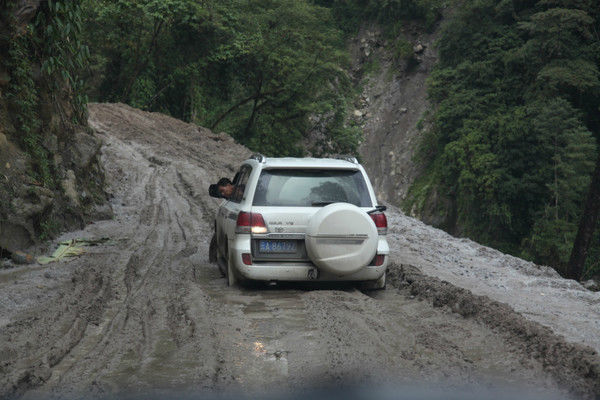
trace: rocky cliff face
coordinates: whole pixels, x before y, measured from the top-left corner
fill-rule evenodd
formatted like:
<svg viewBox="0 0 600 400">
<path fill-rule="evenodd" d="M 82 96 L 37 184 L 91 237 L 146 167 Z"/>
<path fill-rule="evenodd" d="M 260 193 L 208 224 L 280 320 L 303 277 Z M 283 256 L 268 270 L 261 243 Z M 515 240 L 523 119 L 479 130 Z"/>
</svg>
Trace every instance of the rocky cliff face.
<svg viewBox="0 0 600 400">
<path fill-rule="evenodd" d="M 84 123 L 76 122 L 73 99 L 75 95 L 67 83 L 54 85 L 41 73 L 42 61 L 35 53 L 40 50 L 32 45 L 35 33 L 29 24 L 41 7 L 39 1 L 16 1 L 8 4 L 0 13 L 0 256 L 5 256 L 15 251 L 33 245 L 65 228 L 82 226 L 87 218 L 99 210 L 106 215 L 110 213 L 109 209 L 100 210 L 106 199 L 102 189 L 104 176 L 97 159 L 101 144 Z"/>
<path fill-rule="evenodd" d="M 409 188 L 420 171 L 413 158 L 423 127 L 422 119 L 429 106 L 426 96 L 426 79 L 438 59 L 434 44 L 437 34 L 437 30 L 431 33 L 424 33 L 423 28 L 415 24 L 408 24 L 401 34 L 401 39 L 407 48 L 400 57 L 392 51 L 395 39 L 385 39 L 379 27 L 375 26 L 364 27 L 351 44 L 353 72 L 362 86 L 362 93 L 356 102 L 352 118 L 363 128 L 364 140 L 360 148 L 360 154 L 363 164 L 368 172 L 379 199 L 398 205 L 405 199 Z"/>
</svg>

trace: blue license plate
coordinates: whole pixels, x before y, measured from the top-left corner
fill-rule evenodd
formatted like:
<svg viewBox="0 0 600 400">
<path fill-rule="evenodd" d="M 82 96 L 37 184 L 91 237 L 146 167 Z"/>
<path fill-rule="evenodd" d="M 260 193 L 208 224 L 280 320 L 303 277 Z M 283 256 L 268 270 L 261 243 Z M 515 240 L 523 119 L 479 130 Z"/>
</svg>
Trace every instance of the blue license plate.
<svg viewBox="0 0 600 400">
<path fill-rule="evenodd" d="M 262 253 L 295 253 L 297 249 L 297 245 L 296 241 L 292 240 L 259 240 L 259 251 Z"/>
</svg>

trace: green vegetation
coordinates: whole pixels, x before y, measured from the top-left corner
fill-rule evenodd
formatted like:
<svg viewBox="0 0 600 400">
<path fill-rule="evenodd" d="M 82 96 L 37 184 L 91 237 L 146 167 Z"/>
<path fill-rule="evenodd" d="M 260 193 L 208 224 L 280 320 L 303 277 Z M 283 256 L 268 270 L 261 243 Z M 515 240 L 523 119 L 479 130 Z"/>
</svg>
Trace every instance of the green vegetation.
<svg viewBox="0 0 600 400">
<path fill-rule="evenodd" d="M 409 203 L 434 208 L 433 212 L 448 216 L 444 228 L 452 232 L 462 234 L 505 251 L 553 266 L 563 273 L 566 268 L 596 160 L 597 143 L 600 138 L 600 85 L 598 67 L 600 63 L 600 27 L 599 10 L 592 1 L 548 0 L 519 2 L 499 0 L 465 1 L 443 32 L 439 42 L 440 62 L 430 79 L 429 95 L 436 107 L 431 119 L 434 127 L 422 143 L 420 156 L 430 172 L 415 184 Z M 588 257 L 588 276 L 598 266 L 596 258 Z M 598 254 L 600 243 L 596 239 L 592 253 Z M 441 194 L 446 198 L 442 201 L 432 201 Z"/>
<path fill-rule="evenodd" d="M 308 116 L 315 117 L 325 124 L 324 142 L 332 144 L 331 151 L 355 152 L 360 136 L 357 131 L 344 125 L 347 98 L 352 88 L 345 70 L 346 54 L 341 33 L 335 26 L 329 10 L 306 1 L 251 1 L 232 0 L 222 1 L 168 0 L 90 1 L 85 1 L 87 39 L 91 46 L 93 62 L 90 93 L 95 100 L 122 101 L 143 109 L 159 111 L 218 130 L 227 131 L 243 144 L 273 155 L 302 155 L 302 141 L 310 127 Z"/>
<path fill-rule="evenodd" d="M 21 27 L 12 14 L 15 2 L 8 2 L 3 10 L 1 20 L 8 24 L 8 29 L 3 30 L 0 40 L 0 48 L 6 51 L 7 57 L 1 61 L 3 67 L 11 73 L 5 96 L 15 127 L 18 131 L 20 145 L 30 156 L 33 169 L 29 172 L 33 180 L 51 189 L 56 186 L 51 156 L 42 143 L 45 132 L 49 127 L 43 124 L 42 110 L 48 107 L 48 103 L 57 108 L 66 103 L 69 109 L 61 109 L 62 115 L 72 115 L 74 124 L 84 122 L 87 99 L 81 90 L 83 82 L 78 78 L 78 72 L 84 67 L 86 48 L 81 41 L 81 27 L 79 1 L 55 0 L 42 3 L 37 11 L 35 20 Z M 49 94 L 50 99 L 42 98 L 42 94 Z M 35 77 L 34 71 L 42 69 Z M 69 101 L 64 102 L 65 92 Z"/>
<path fill-rule="evenodd" d="M 81 72 L 87 65 L 89 54 L 89 47 L 82 42 L 82 23 L 81 0 L 74 1 L 64 0 L 51 0 L 42 4 L 34 22 L 36 33 L 36 50 L 41 60 L 41 69 L 52 100 L 56 104 L 61 104 L 59 92 L 66 89 L 70 107 L 69 114 L 73 113 L 71 122 L 75 124 L 85 124 L 87 119 L 86 107 L 88 99 L 83 90 L 84 83 L 81 77 Z"/>
<path fill-rule="evenodd" d="M 421 23 L 428 30 L 432 29 L 441 16 L 441 11 L 445 4 L 446 0 L 317 0 L 316 3 L 331 9 L 333 14 L 341 29 L 348 33 L 352 34 L 365 22 L 377 22 L 388 32 L 390 36 L 397 37 L 399 27 L 411 20 L 415 20 Z"/>
<path fill-rule="evenodd" d="M 398 20 L 413 17 L 430 22 L 439 19 L 441 0 L 396 0 L 381 2 L 370 0 L 335 1 L 283 0 L 209 0 L 201 2 L 193 0 L 130 0 L 110 1 L 84 0 L 86 39 L 90 46 L 92 63 L 88 83 L 88 92 L 93 100 L 123 102 L 142 109 L 161 112 L 214 129 L 228 132 L 243 144 L 271 155 L 302 155 L 305 151 L 303 140 L 315 125 L 319 125 L 319 142 L 307 150 L 332 153 L 356 153 L 361 136 L 359 129 L 345 124 L 348 107 L 355 95 L 347 72 L 347 53 L 344 40 L 346 33 L 357 31 L 362 21 L 375 20 L 391 28 L 398 25 Z M 406 57 L 412 49 L 404 43 L 398 47 L 398 57 Z"/>
<path fill-rule="evenodd" d="M 40 230 L 39 239 L 43 241 L 48 240 L 56 236 L 60 231 L 61 226 L 58 222 L 51 218 L 47 218 L 40 223 Z"/>
<path fill-rule="evenodd" d="M 40 133 L 41 121 L 38 114 L 39 100 L 37 87 L 32 77 L 31 39 L 32 32 L 29 28 L 25 35 L 14 39 L 10 43 L 6 64 L 11 73 L 11 77 L 6 95 L 13 118 L 13 122 L 20 133 L 20 143 L 32 158 L 33 162 L 32 178 L 43 183 L 47 186 L 53 185 L 49 163 L 49 156 L 41 144 L 41 137 Z"/>
</svg>

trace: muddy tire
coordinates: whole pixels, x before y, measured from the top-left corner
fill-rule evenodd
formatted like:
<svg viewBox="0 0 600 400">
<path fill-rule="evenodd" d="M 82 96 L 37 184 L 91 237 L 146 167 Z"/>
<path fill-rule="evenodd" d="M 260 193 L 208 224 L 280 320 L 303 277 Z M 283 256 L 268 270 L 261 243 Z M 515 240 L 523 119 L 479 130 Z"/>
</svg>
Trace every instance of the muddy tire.
<svg viewBox="0 0 600 400">
<path fill-rule="evenodd" d="M 217 244 L 216 233 L 214 233 L 211 239 L 209 247 L 209 262 L 212 263 L 217 263 L 218 259 L 218 251 Z"/>
<path fill-rule="evenodd" d="M 227 249 L 227 282 L 229 287 L 239 286 L 243 283 L 243 279 L 240 278 L 235 270 L 233 266 L 232 256 Z"/>
<path fill-rule="evenodd" d="M 386 274 L 384 271 L 384 273 L 379 279 L 372 281 L 367 281 L 362 283 L 360 287 L 363 290 L 382 290 L 386 288 Z"/>
</svg>

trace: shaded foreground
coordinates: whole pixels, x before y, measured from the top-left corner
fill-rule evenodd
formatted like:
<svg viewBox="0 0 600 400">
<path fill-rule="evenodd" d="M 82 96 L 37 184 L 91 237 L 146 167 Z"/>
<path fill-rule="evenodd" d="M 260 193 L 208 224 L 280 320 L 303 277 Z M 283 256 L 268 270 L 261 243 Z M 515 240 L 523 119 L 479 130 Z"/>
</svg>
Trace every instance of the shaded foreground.
<svg viewBox="0 0 600 400">
<path fill-rule="evenodd" d="M 85 255 L 73 261 L 4 271 L 0 278 L 0 335 L 1 351 L 0 397 L 55 397 L 165 394 L 194 395 L 201 393 L 278 393 L 322 386 L 340 388 L 350 385 L 412 388 L 417 392 L 442 387 L 441 392 L 473 393 L 510 388 L 526 398 L 594 397 L 600 393 L 593 373 L 597 373 L 598 359 L 591 349 L 581 346 L 574 349 L 586 354 L 587 371 L 572 363 L 553 364 L 557 360 L 571 360 L 572 347 L 546 330 L 555 359 L 543 356 L 542 347 L 529 346 L 528 337 L 536 341 L 540 333 L 533 328 L 519 333 L 480 317 L 481 308 L 489 308 L 491 303 L 473 301 L 468 291 L 458 309 L 449 301 L 435 302 L 436 286 L 427 286 L 428 280 L 409 267 L 391 266 L 391 285 L 383 292 L 363 293 L 350 286 L 281 285 L 272 289 L 258 285 L 242 288 L 229 288 L 216 267 L 208 263 L 208 247 L 216 202 L 205 194 L 209 183 L 223 175 L 233 175 L 235 166 L 250 153 L 227 138 L 157 114 L 148 114 L 120 105 L 91 105 L 90 122 L 105 143 L 102 158 L 113 197 L 114 219 L 89 225 L 84 231 L 69 234 L 64 237 L 111 237 L 115 242 L 94 247 Z M 506 319 L 519 316 L 506 306 Z M 474 312 L 461 312 L 471 301 Z M 538 325 L 524 320 L 518 323 Z"/>
</svg>

